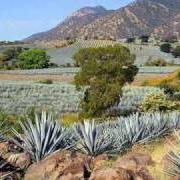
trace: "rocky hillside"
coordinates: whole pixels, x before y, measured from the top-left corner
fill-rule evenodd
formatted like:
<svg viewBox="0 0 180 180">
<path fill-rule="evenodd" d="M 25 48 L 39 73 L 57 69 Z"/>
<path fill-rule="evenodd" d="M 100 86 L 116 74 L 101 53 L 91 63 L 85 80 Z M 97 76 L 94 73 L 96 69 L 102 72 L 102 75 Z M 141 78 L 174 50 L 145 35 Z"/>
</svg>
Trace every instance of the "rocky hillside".
<svg viewBox="0 0 180 180">
<path fill-rule="evenodd" d="M 60 40 L 71 39 L 77 37 L 79 32 L 79 29 L 84 28 L 82 27 L 88 24 L 89 24 L 96 19 L 107 14 L 109 11 L 104 8 L 105 7 L 99 6 L 95 6 L 97 7 L 85 7 L 75 12 L 70 16 L 66 18 L 64 22 L 61 23 L 52 29 L 48 31 L 40 33 L 33 35 L 26 39 L 26 41 L 42 41 Z"/>
<path fill-rule="evenodd" d="M 43 33 L 35 34 L 27 39 L 32 41 L 37 40 L 53 40 L 57 39 L 61 40 L 69 38 L 74 38 L 97 39 L 116 39 L 125 38 L 133 36 L 140 36 L 140 35 L 156 33 L 163 36 L 166 35 L 172 35 L 176 31 L 180 32 L 179 29 L 180 17 L 179 19 L 180 4 L 180 0 L 137 0 L 122 8 L 112 11 L 107 10 L 101 6 L 93 7 L 95 8 L 89 7 L 83 8 L 74 13 L 63 22 L 54 28 L 49 31 Z M 172 25 L 177 26 L 177 28 L 172 28 Z"/>
</svg>

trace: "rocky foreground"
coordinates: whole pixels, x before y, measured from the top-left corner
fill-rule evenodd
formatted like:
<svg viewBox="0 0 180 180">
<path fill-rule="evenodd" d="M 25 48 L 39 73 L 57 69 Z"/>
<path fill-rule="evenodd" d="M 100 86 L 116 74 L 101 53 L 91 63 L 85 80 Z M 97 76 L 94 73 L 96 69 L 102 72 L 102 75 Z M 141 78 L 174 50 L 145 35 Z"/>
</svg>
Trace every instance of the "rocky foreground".
<svg viewBox="0 0 180 180">
<path fill-rule="evenodd" d="M 142 145 L 138 145 L 138 147 L 134 147 L 132 151 L 124 155 L 115 157 L 110 157 L 105 154 L 103 154 L 94 158 L 86 155 L 75 152 L 65 151 L 59 151 L 54 153 L 43 160 L 35 164 L 31 164 L 31 160 L 29 155 L 25 153 L 16 153 L 18 150 L 16 146 L 14 146 L 12 142 L 6 142 L 0 143 L 0 150 L 1 154 L 0 165 L 0 176 L 5 179 L 7 173 L 9 178 L 14 179 L 36 180 L 84 180 L 88 179 L 93 180 L 151 180 L 155 179 L 162 180 L 171 179 L 166 175 L 163 174 L 163 170 L 165 170 L 167 166 L 166 155 L 168 151 L 168 144 L 166 144 L 164 139 L 159 142 L 153 143 L 147 147 Z M 173 179 L 178 180 L 180 177 L 173 177 Z M 157 170 L 159 166 L 163 168 L 161 170 Z M 174 141 L 174 137 L 171 137 L 171 141 Z M 158 175 L 157 174 L 158 171 L 162 171 Z"/>
</svg>

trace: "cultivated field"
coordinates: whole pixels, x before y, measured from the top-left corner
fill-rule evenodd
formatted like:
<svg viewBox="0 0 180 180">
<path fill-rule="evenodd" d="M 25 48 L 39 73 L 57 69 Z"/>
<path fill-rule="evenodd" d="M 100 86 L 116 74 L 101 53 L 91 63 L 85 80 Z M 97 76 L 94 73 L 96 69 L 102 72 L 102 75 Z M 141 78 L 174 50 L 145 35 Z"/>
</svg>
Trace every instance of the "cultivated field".
<svg viewBox="0 0 180 180">
<path fill-rule="evenodd" d="M 65 83 L 52 84 L 46 85 L 48 84 L 42 84 L 27 82 L 4 81 L 0 81 L 0 110 L 8 113 L 17 114 L 25 113 L 29 108 L 36 107 L 36 108 L 49 110 L 59 114 L 63 113 L 72 112 L 77 112 L 79 109 L 79 101 L 83 94 L 82 92 L 77 91 L 74 85 L 69 84 Z M 158 88 L 151 87 L 147 87 L 125 86 L 122 100 L 118 108 L 127 109 L 133 109 L 141 104 L 143 97 L 148 94 L 154 92 L 158 92 L 162 91 Z"/>
</svg>

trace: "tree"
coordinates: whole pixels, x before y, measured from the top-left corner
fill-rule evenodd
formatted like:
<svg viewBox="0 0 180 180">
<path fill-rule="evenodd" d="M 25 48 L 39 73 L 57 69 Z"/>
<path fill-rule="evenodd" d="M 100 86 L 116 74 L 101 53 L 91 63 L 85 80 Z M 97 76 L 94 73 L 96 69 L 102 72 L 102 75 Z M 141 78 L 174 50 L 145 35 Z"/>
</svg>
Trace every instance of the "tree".
<svg viewBox="0 0 180 180">
<path fill-rule="evenodd" d="M 148 35 L 142 35 L 140 38 L 142 43 L 148 43 L 149 41 L 150 36 Z"/>
<path fill-rule="evenodd" d="M 119 104 L 120 100 L 120 96 L 122 95 L 122 87 L 126 84 L 124 83 L 129 83 L 133 81 L 134 77 L 138 71 L 137 67 L 132 64 L 134 64 L 135 56 L 131 54 L 129 49 L 125 47 L 118 45 L 114 46 L 82 49 L 77 53 L 76 53 L 74 57 L 75 61 L 75 65 L 81 68 L 80 72 L 75 76 L 75 83 L 78 88 L 85 87 L 84 97 L 81 102 L 81 106 L 82 112 L 81 110 L 80 116 L 84 118 L 95 117 L 101 117 L 104 115 L 109 115 L 108 111 L 112 107 Z"/>
<path fill-rule="evenodd" d="M 175 58 L 180 57 L 180 46 L 176 46 L 176 47 L 173 51 L 173 55 Z"/>
<path fill-rule="evenodd" d="M 170 43 L 165 43 L 161 45 L 160 48 L 161 51 L 166 53 L 170 53 L 172 48 L 172 47 Z"/>
<path fill-rule="evenodd" d="M 127 38 L 126 41 L 128 43 L 134 43 L 136 39 L 135 37 L 129 37 L 131 38 Z"/>
<path fill-rule="evenodd" d="M 18 57 L 18 59 L 16 63 L 17 67 L 21 69 L 38 69 L 47 68 L 49 67 L 49 63 L 50 57 L 47 55 L 45 50 L 39 49 L 32 49 L 25 51 L 21 53 Z"/>
</svg>

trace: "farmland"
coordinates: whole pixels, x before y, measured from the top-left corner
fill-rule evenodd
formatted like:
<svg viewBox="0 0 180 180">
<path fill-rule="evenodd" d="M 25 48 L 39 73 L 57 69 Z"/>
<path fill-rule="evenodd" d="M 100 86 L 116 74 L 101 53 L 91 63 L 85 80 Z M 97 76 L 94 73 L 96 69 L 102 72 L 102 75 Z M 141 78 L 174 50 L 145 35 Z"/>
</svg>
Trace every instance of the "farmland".
<svg viewBox="0 0 180 180">
<path fill-rule="evenodd" d="M 34 83 L 29 82 L 29 83 L 21 81 L 20 82 L 8 81 L 0 81 L 0 98 L 1 100 L 0 105 L 0 109 L 8 113 L 14 114 L 25 113 L 28 109 L 33 108 L 46 109 L 55 112 L 56 114 L 60 114 L 68 112 L 79 112 L 79 101 L 82 96 L 82 92 L 77 91 L 74 85 L 69 84 L 65 83 L 51 84 L 50 85 Z M 124 88 L 124 94 L 118 108 L 127 109 L 132 109 L 140 105 L 142 101 L 144 96 L 150 93 L 155 92 L 161 92 L 160 88 L 146 87 L 132 87 L 128 86 Z"/>
</svg>

